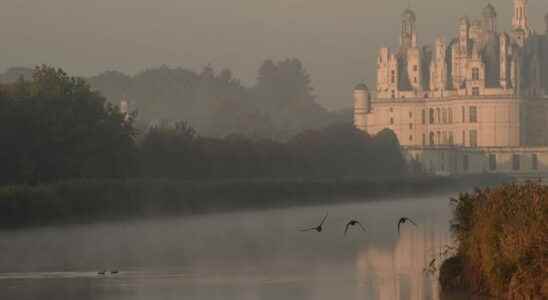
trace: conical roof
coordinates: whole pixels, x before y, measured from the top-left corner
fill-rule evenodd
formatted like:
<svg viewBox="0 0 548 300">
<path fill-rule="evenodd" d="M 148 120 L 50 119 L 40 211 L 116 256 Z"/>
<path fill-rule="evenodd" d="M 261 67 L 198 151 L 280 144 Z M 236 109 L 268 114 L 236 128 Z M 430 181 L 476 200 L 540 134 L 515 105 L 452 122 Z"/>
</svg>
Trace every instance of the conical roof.
<svg viewBox="0 0 548 300">
<path fill-rule="evenodd" d="M 485 8 L 484 8 L 482 13 L 484 17 L 496 17 L 497 15 L 495 8 L 492 4 L 489 3 Z"/>
<path fill-rule="evenodd" d="M 416 21 L 416 15 L 412 9 L 408 8 L 402 13 L 402 19 L 414 22 Z"/>
<path fill-rule="evenodd" d="M 354 90 L 360 90 L 367 91 L 369 90 L 366 84 L 364 83 L 361 83 L 357 84 L 354 88 Z"/>
</svg>

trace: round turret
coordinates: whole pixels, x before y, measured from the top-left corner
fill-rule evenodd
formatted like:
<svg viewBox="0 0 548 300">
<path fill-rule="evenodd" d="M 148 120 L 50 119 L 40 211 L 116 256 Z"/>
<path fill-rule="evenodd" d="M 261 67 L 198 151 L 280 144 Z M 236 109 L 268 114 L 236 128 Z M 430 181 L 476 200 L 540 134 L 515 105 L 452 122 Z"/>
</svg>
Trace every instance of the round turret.
<svg viewBox="0 0 548 300">
<path fill-rule="evenodd" d="M 356 85 L 353 91 L 354 101 L 354 126 L 358 129 L 363 130 L 361 131 L 366 131 L 367 125 L 367 115 L 371 110 L 371 97 L 367 85 L 363 83 L 359 83 L 361 84 Z"/>
</svg>

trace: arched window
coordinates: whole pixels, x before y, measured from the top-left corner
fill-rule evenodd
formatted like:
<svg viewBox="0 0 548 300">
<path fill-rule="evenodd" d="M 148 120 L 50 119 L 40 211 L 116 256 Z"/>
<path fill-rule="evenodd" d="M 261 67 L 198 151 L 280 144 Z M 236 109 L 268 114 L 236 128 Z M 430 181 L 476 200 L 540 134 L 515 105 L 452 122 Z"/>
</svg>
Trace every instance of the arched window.
<svg viewBox="0 0 548 300">
<path fill-rule="evenodd" d="M 435 116 L 434 118 L 435 112 L 433 108 L 430 108 L 429 111 L 429 122 L 430 124 L 434 124 Z"/>
<path fill-rule="evenodd" d="M 430 145 L 434 145 L 435 143 L 435 136 L 434 132 L 430 132 L 429 139 L 429 143 Z"/>
</svg>

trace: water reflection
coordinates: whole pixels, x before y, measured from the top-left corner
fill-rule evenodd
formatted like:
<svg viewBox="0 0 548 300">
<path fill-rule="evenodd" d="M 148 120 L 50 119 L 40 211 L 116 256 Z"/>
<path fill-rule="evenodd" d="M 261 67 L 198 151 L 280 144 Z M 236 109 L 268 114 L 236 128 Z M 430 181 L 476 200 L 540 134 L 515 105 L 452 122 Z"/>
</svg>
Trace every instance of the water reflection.
<svg viewBox="0 0 548 300">
<path fill-rule="evenodd" d="M 151 299 L 261 300 L 265 299 L 304 300 L 350 299 L 363 300 L 438 299 L 436 280 L 423 272 L 433 257 L 449 242 L 448 225 L 449 215 L 448 194 L 434 197 L 275 210 L 90 225 L 57 227 L 0 232 L 0 299 L 98 299 L 102 300 Z M 329 211 L 329 218 L 322 233 L 297 231 L 304 225 L 315 222 Z M 344 237 L 344 227 L 350 218 L 358 218 L 368 231 L 352 230 Z M 419 223 L 417 228 L 403 224 L 400 237 L 397 233 L 396 222 L 402 216 L 407 216 Z M 122 272 L 115 276 L 96 276 L 97 269 L 119 268 Z"/>
<path fill-rule="evenodd" d="M 359 299 L 395 300 L 439 300 L 439 289 L 436 270 L 438 270 L 441 262 L 440 255 L 450 244 L 449 232 L 439 225 L 434 214 L 431 219 L 425 221 L 419 228 L 408 228 L 402 229 L 400 237 L 393 246 L 386 248 L 379 248 L 374 246 L 360 250 L 357 260 L 358 280 L 363 283 L 359 287 Z M 431 264 L 436 257 L 437 259 Z"/>
</svg>

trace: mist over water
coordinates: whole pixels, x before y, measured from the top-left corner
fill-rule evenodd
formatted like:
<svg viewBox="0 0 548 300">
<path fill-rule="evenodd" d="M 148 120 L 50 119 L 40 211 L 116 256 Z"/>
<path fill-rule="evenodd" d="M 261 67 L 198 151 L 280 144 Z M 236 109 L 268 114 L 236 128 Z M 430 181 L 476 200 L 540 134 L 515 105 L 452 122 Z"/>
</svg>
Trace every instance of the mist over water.
<svg viewBox="0 0 548 300">
<path fill-rule="evenodd" d="M 125 222 L 3 231 L 0 235 L 0 295 L 6 299 L 256 299 L 437 299 L 436 281 L 423 272 L 431 260 L 449 241 L 450 195 L 440 195 L 435 197 L 295 208 Z M 355 227 L 344 237 L 344 227 L 349 218 L 358 218 L 368 230 L 365 234 Z M 323 232 L 301 232 L 297 229 L 316 225 L 326 212 L 330 212 Z M 397 235 L 396 222 L 402 216 L 412 217 L 420 226 L 402 225 L 401 237 Z M 100 276 L 97 271 L 119 269 L 121 274 Z"/>
</svg>

